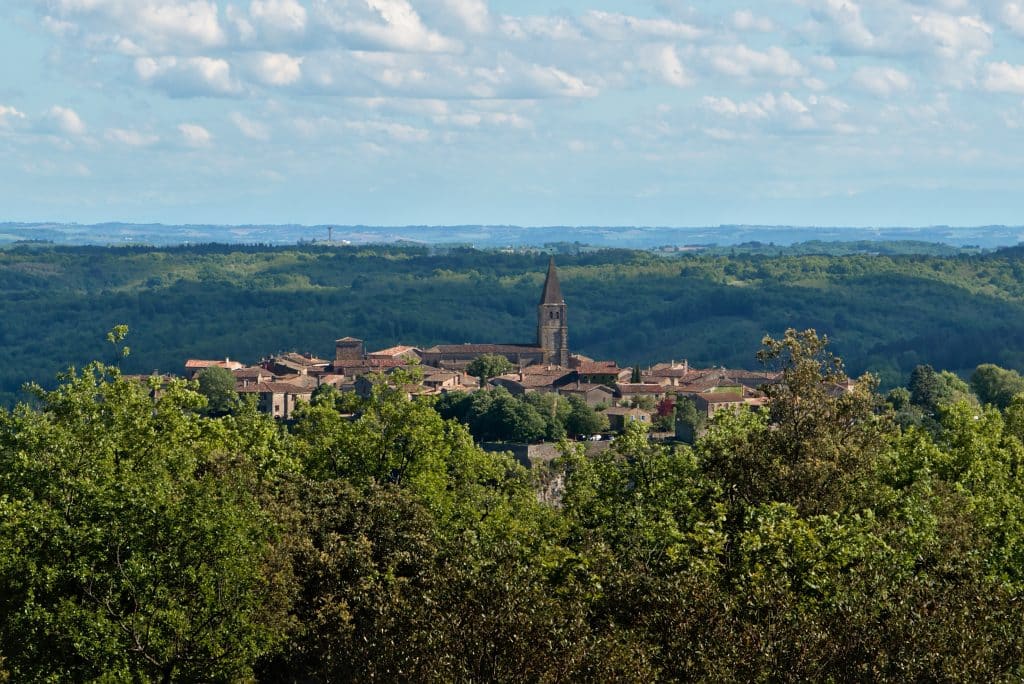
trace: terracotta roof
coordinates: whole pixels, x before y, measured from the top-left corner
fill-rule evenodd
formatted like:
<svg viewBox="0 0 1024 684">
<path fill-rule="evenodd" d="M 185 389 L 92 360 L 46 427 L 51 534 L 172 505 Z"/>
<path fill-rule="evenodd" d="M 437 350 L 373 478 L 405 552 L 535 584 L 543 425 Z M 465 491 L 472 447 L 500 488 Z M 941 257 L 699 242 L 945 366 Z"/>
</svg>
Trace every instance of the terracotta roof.
<svg viewBox="0 0 1024 684">
<path fill-rule="evenodd" d="M 232 370 L 242 368 L 244 365 L 237 361 L 233 361 L 229 359 L 221 360 L 212 360 L 188 359 L 185 363 L 185 369 L 201 369 L 211 367 L 220 367 L 227 368 Z"/>
<path fill-rule="evenodd" d="M 333 365 L 334 370 L 354 370 L 358 371 L 387 369 L 400 367 L 408 364 L 408 360 L 401 358 L 381 358 L 379 359 L 343 360 L 339 362 L 337 360 Z"/>
<path fill-rule="evenodd" d="M 336 344 L 338 342 L 363 342 L 363 340 L 356 338 L 347 336 L 336 340 Z"/>
<path fill-rule="evenodd" d="M 541 299 L 540 304 L 564 304 L 564 298 L 563 298 L 553 256 L 550 259 Z"/>
<path fill-rule="evenodd" d="M 610 375 L 617 374 L 627 369 L 619 368 L 615 361 L 598 361 L 594 362 L 583 362 L 578 364 L 576 369 L 580 374 L 589 375 L 595 374 Z"/>
</svg>

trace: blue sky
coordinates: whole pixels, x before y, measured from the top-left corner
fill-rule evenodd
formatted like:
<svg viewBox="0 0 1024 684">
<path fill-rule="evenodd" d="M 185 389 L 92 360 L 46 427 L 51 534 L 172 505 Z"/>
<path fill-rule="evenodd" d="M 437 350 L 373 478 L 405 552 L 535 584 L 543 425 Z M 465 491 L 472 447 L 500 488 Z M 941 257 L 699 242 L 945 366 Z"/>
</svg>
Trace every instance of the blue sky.
<svg viewBox="0 0 1024 684">
<path fill-rule="evenodd" d="M 179 223 L 689 225 L 744 223 L 815 225 L 1024 224 L 1024 0 L 799 0 L 762 2 L 445 0 L 7 0 L 0 5 L 0 220 L 121 221 Z"/>
</svg>

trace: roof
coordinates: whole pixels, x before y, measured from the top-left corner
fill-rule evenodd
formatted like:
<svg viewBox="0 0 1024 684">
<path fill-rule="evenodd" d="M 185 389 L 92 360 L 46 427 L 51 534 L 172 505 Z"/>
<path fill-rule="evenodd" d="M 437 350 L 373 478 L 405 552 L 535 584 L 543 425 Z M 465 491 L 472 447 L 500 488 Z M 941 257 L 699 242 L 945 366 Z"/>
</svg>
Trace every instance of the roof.
<svg viewBox="0 0 1024 684">
<path fill-rule="evenodd" d="M 650 412 L 639 408 L 617 407 L 609 407 L 603 411 L 604 414 L 609 415 L 646 415 L 651 416 Z"/>
<path fill-rule="evenodd" d="M 497 353 L 495 354 L 510 353 L 537 353 L 542 351 L 541 347 L 534 345 L 504 344 L 459 344 L 457 345 L 437 345 L 426 350 L 425 353 L 434 354 L 471 353 L 480 354 Z"/>
<path fill-rule="evenodd" d="M 283 363 L 307 367 L 322 365 L 327 365 L 329 361 L 310 355 L 304 355 L 297 352 L 288 352 L 271 358 L 271 361 L 278 363 Z"/>
<path fill-rule="evenodd" d="M 240 393 L 273 393 L 294 394 L 298 395 L 307 394 L 311 394 L 312 390 L 308 388 L 299 387 L 288 383 L 274 382 L 265 382 L 237 388 L 236 391 Z"/>
<path fill-rule="evenodd" d="M 418 348 L 406 345 L 399 345 L 367 354 L 368 357 L 395 357 L 403 355 L 411 354 L 415 355 L 419 350 Z"/>
<path fill-rule="evenodd" d="M 627 369 L 618 368 L 616 361 L 597 361 L 595 362 L 582 362 L 577 365 L 576 369 L 580 374 L 589 375 L 615 375 Z"/>
<path fill-rule="evenodd" d="M 345 360 L 335 362 L 332 367 L 336 370 L 340 369 L 351 370 L 374 370 L 395 368 L 408 365 L 408 360 L 404 358 L 377 358 L 373 359 Z"/>
<path fill-rule="evenodd" d="M 585 393 L 593 391 L 602 391 L 609 394 L 609 395 L 614 394 L 613 390 L 606 385 L 593 383 L 581 383 L 577 384 L 570 384 L 562 387 L 559 391 L 562 393 Z"/>
<path fill-rule="evenodd" d="M 338 342 L 363 342 L 363 340 L 356 338 L 347 336 L 347 337 L 340 338 L 336 340 L 336 344 Z"/>
<path fill-rule="evenodd" d="M 547 273 L 544 285 L 540 304 L 564 304 L 564 298 L 563 298 L 553 256 L 550 259 Z"/>
<path fill-rule="evenodd" d="M 661 394 L 666 391 L 666 387 L 660 384 L 642 383 L 620 383 L 617 388 L 621 394 L 642 394 L 646 393 L 655 394 Z"/>
<path fill-rule="evenodd" d="M 239 362 L 228 359 L 220 360 L 212 360 L 188 359 L 185 363 L 185 369 L 201 369 L 211 367 L 221 367 L 233 370 L 242 368 L 244 365 Z"/>
</svg>

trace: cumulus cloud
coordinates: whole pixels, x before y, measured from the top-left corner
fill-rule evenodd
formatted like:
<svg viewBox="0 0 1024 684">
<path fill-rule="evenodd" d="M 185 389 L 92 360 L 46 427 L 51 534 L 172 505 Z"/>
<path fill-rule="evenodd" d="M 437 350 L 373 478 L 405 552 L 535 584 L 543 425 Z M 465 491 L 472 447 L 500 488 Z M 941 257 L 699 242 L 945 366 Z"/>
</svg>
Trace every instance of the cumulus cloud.
<svg viewBox="0 0 1024 684">
<path fill-rule="evenodd" d="M 1013 65 L 1006 62 L 998 62 L 987 65 L 983 86 L 987 91 L 1005 93 L 1024 94 L 1024 65 Z"/>
<path fill-rule="evenodd" d="M 693 84 L 693 79 L 681 61 L 675 48 L 671 45 L 654 46 L 643 55 L 648 69 L 666 84 L 678 87 L 685 87 Z"/>
<path fill-rule="evenodd" d="M 249 25 L 256 28 L 260 34 L 273 40 L 285 40 L 303 35 L 307 26 L 308 17 L 306 8 L 295 0 L 252 0 L 249 12 L 251 19 Z"/>
<path fill-rule="evenodd" d="M 714 70 L 722 74 L 742 78 L 748 78 L 758 76 L 781 77 L 794 77 L 802 75 L 805 70 L 801 63 L 784 48 L 773 46 L 764 51 L 758 51 L 741 44 L 733 46 L 716 46 L 705 51 Z"/>
<path fill-rule="evenodd" d="M 751 10 L 737 10 L 732 14 L 731 21 L 733 27 L 739 31 L 754 31 L 767 33 L 775 30 L 775 23 L 769 18 L 756 15 Z"/>
<path fill-rule="evenodd" d="M 106 129 L 104 136 L 108 141 L 117 143 L 131 147 L 143 147 L 155 144 L 159 141 L 159 136 L 130 129 L 114 128 Z"/>
<path fill-rule="evenodd" d="M 239 94 L 242 90 L 241 84 L 233 78 L 230 65 L 225 59 L 205 57 L 180 58 L 171 56 L 157 58 L 145 57 L 136 59 L 134 66 L 137 75 L 144 82 L 160 89 L 174 97 L 182 97 L 208 95 L 217 95 L 222 96 Z"/>
<path fill-rule="evenodd" d="M 257 78 L 267 85 L 282 86 L 293 84 L 301 78 L 301 67 L 304 57 L 295 57 L 282 53 L 264 53 L 256 56 L 255 69 Z"/>
<path fill-rule="evenodd" d="M 16 119 L 24 120 L 26 117 L 24 113 L 12 106 L 0 105 L 0 125 L 9 125 L 10 122 Z"/>
<path fill-rule="evenodd" d="M 246 137 L 254 140 L 265 141 L 270 140 L 270 133 L 269 128 L 266 124 L 254 121 L 237 112 L 233 112 L 229 118 L 239 131 Z"/>
<path fill-rule="evenodd" d="M 92 43 L 116 45 L 118 41 L 110 38 L 119 37 L 134 45 L 145 45 L 147 50 L 157 52 L 222 46 L 225 42 L 225 35 L 219 21 L 218 4 L 211 0 L 51 0 L 47 4 L 48 12 L 44 19 L 51 28 L 66 34 L 84 33 Z M 84 32 L 78 29 L 84 25 Z"/>
<path fill-rule="evenodd" d="M 367 11 L 358 12 L 345 2 L 338 6 L 320 3 L 316 6 L 319 20 L 333 32 L 343 37 L 356 48 L 370 49 L 433 53 L 460 52 L 463 47 L 461 43 L 428 28 L 423 22 L 421 17 L 408 0 L 365 0 Z"/>
<path fill-rule="evenodd" d="M 616 41 L 633 40 L 640 37 L 681 40 L 693 40 L 701 36 L 702 31 L 691 25 L 666 19 L 644 19 L 622 14 L 593 10 L 585 13 L 581 19 L 581 23 L 592 34 L 603 40 Z"/>
<path fill-rule="evenodd" d="M 86 131 L 86 127 L 84 123 L 77 113 L 72 109 L 59 106 L 53 106 L 46 112 L 46 117 L 54 129 L 64 134 L 71 136 L 80 136 L 84 135 Z"/>
<path fill-rule="evenodd" d="M 854 72 L 851 79 L 855 86 L 866 92 L 879 97 L 888 97 L 895 93 L 906 91 L 911 87 L 911 80 L 903 71 L 890 67 L 861 67 Z"/>
<path fill-rule="evenodd" d="M 191 123 L 181 123 L 177 128 L 184 143 L 189 147 L 198 148 L 207 147 L 212 143 L 213 137 L 211 133 L 204 127 L 200 125 Z"/>
<path fill-rule="evenodd" d="M 486 33 L 490 29 L 491 23 L 489 8 L 484 0 L 444 0 L 444 5 L 448 12 L 458 19 L 465 29 L 471 33 L 478 34 Z"/>
</svg>

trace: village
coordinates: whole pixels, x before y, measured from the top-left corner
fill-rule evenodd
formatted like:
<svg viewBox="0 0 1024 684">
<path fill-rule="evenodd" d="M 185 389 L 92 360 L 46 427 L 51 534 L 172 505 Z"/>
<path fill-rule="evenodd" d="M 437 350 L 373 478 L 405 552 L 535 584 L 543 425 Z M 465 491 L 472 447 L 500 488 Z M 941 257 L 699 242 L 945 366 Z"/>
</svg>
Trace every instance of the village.
<svg viewBox="0 0 1024 684">
<path fill-rule="evenodd" d="M 471 394 L 483 388 L 502 387 L 515 397 L 539 392 L 577 399 L 606 417 L 608 426 L 604 436 L 622 431 L 631 421 L 659 427 L 662 435 L 690 441 L 694 435 L 673 420 L 677 400 L 689 399 L 703 420 L 721 411 L 763 406 L 768 402 L 762 387 L 777 380 L 778 373 L 737 369 L 691 367 L 687 361 L 669 361 L 644 368 L 620 367 L 615 361 L 594 359 L 569 351 L 567 309 L 553 257 L 549 264 L 538 309 L 537 338 L 534 344 L 450 344 L 422 348 L 406 344 L 367 352 L 364 340 L 349 336 L 336 339 L 334 359 L 323 359 L 307 353 L 291 352 L 270 356 L 251 366 L 233 359 L 189 359 L 183 364 L 186 378 L 196 379 L 209 368 L 227 369 L 235 378 L 235 390 L 241 397 L 252 396 L 260 410 L 281 421 L 290 421 L 297 407 L 310 401 L 317 390 L 327 385 L 368 398 L 374 383 L 401 376 L 401 389 L 409 396 L 442 396 L 458 392 Z M 492 376 L 479 371 L 483 359 L 503 371 Z M 600 441 L 602 434 L 584 436 Z"/>
</svg>

